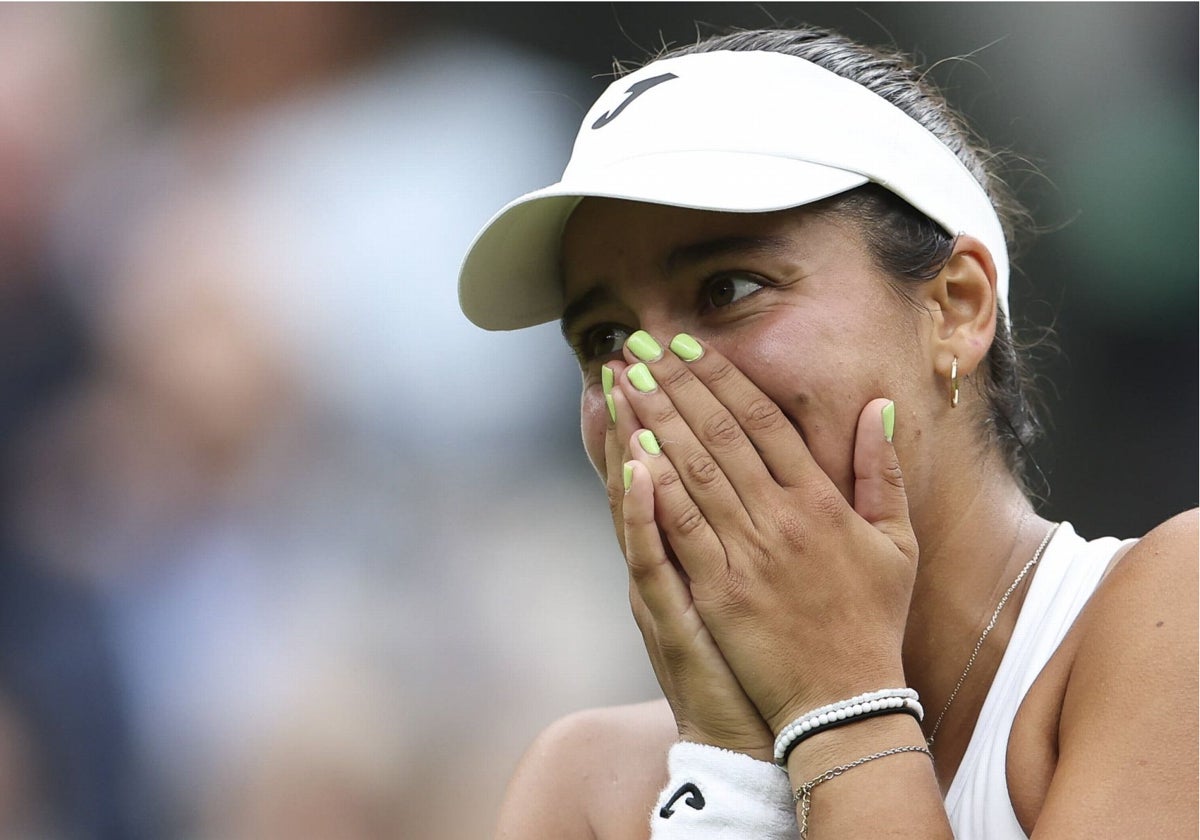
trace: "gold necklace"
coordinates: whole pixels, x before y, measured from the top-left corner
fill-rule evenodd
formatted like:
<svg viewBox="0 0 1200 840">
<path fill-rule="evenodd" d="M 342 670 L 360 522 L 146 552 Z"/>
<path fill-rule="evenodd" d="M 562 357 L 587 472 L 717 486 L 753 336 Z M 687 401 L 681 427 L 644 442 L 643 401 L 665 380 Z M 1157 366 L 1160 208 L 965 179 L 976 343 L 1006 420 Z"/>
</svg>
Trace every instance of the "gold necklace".
<svg viewBox="0 0 1200 840">
<path fill-rule="evenodd" d="M 949 708 L 956 698 L 963 684 L 974 664 L 987 637 L 996 624 L 1002 610 L 1010 597 L 1027 575 L 1040 561 L 1049 543 L 1059 527 L 1058 522 L 1050 528 L 1032 557 L 1025 565 L 1001 598 L 994 611 L 990 620 L 982 632 L 966 665 L 947 701 L 940 712 L 926 741 L 927 746 L 932 748 L 935 737 Z"/>
</svg>

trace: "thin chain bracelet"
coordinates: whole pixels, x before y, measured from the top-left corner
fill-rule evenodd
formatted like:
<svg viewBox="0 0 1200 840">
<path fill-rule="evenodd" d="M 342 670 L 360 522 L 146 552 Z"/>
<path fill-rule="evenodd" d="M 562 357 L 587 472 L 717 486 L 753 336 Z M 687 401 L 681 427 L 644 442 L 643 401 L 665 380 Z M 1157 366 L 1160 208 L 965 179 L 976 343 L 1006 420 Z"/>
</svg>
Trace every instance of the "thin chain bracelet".
<svg viewBox="0 0 1200 840">
<path fill-rule="evenodd" d="M 794 793 L 793 801 L 801 804 L 801 811 L 799 819 L 799 840 L 806 840 L 812 792 L 816 787 L 866 763 L 885 757 L 902 753 L 914 752 L 926 754 L 932 761 L 933 755 L 925 745 L 908 745 L 890 749 L 861 758 L 847 764 L 830 769 L 799 787 Z"/>
</svg>

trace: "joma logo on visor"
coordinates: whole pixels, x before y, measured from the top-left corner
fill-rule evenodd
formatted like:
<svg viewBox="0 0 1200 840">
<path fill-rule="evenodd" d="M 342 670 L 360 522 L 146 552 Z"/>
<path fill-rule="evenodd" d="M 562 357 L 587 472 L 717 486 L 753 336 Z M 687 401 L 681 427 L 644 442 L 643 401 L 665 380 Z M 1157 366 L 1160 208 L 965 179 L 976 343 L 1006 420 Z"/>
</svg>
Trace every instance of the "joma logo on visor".
<svg viewBox="0 0 1200 840">
<path fill-rule="evenodd" d="M 613 121 L 620 114 L 637 98 L 650 89 L 669 80 L 678 78 L 674 73 L 666 73 L 640 81 L 634 84 L 626 91 L 627 97 L 614 109 L 601 115 L 592 125 L 592 129 L 599 129 Z"/>
</svg>

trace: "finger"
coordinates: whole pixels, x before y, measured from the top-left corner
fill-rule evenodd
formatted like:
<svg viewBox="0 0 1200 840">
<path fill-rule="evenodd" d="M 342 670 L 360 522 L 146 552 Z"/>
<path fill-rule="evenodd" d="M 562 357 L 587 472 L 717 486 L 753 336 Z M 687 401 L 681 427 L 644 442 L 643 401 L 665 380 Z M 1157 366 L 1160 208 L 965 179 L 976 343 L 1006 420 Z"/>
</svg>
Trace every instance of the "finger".
<svg viewBox="0 0 1200 840">
<path fill-rule="evenodd" d="M 654 518 L 653 486 L 647 470 L 634 460 L 622 464 L 622 475 L 627 487 L 623 492 L 628 498 L 621 506 L 622 516 L 620 539 L 629 574 L 629 596 L 631 611 L 641 634 L 657 680 L 668 698 L 673 697 L 671 668 L 666 667 L 662 659 L 658 627 L 660 622 L 669 626 L 672 612 L 682 611 L 690 600 L 690 594 L 681 580 L 677 585 L 670 577 L 679 578 L 678 573 L 671 563 Z M 648 606 L 643 590 L 649 593 L 654 610 Z"/>
<path fill-rule="evenodd" d="M 654 389 L 643 397 L 636 389 L 629 394 L 644 425 L 672 443 L 671 457 L 675 460 L 689 489 L 701 496 L 714 476 L 714 465 L 742 495 L 752 495 L 770 476 L 755 448 L 731 413 L 709 389 L 696 378 L 677 351 L 663 352 L 659 344 L 642 330 L 633 334 L 626 343 L 625 354 L 632 368 L 640 364 L 649 372 Z M 692 443 L 693 438 L 696 445 L 685 451 L 677 443 Z M 687 435 L 677 432 L 677 428 L 687 429 Z"/>
<path fill-rule="evenodd" d="M 654 522 L 653 484 L 643 463 L 630 462 L 630 498 L 623 507 L 630 527 L 627 535 L 631 609 L 641 633 L 654 673 L 670 706 L 681 738 L 746 753 L 761 760 L 770 759 L 772 744 L 771 735 L 733 673 L 696 610 L 687 581 L 671 561 Z"/>
<path fill-rule="evenodd" d="M 637 426 L 631 409 L 620 390 L 613 388 L 612 384 L 625 368 L 624 362 L 607 363 L 602 370 L 602 385 L 608 410 L 605 440 L 605 479 L 606 491 L 615 530 L 623 553 L 625 548 L 625 538 L 622 514 L 622 507 L 625 495 L 623 480 L 623 465 L 629 456 L 627 441 Z"/>
<path fill-rule="evenodd" d="M 655 526 L 666 536 L 667 544 L 689 581 L 709 581 L 727 571 L 727 558 L 720 537 L 681 481 L 678 471 L 662 449 L 654 433 L 643 428 L 630 438 L 629 447 L 638 465 L 638 476 L 644 469 L 649 477 L 653 491 L 652 513 Z"/>
<path fill-rule="evenodd" d="M 694 683 L 734 681 L 732 674 L 712 641 L 694 604 L 685 574 L 675 566 L 663 541 L 655 512 L 656 485 L 644 462 L 633 460 L 628 463 L 629 489 L 624 507 L 631 607 L 646 644 L 655 673 L 669 698 Z M 673 703 L 684 699 L 675 695 Z"/>
<path fill-rule="evenodd" d="M 670 376 L 670 392 L 699 387 L 710 393 L 731 416 L 775 482 L 784 487 L 799 486 L 821 471 L 813 459 L 799 431 L 773 400 L 718 351 L 682 334 L 671 341 L 669 355 L 678 358 L 686 372 Z"/>
<path fill-rule="evenodd" d="M 655 677 L 669 701 L 674 696 L 672 675 L 659 653 L 660 649 L 654 620 L 642 597 L 639 589 L 631 577 L 629 585 L 629 598 L 631 610 L 640 633 Z"/>
<path fill-rule="evenodd" d="M 825 480 L 824 474 L 813 460 L 799 431 L 782 410 L 747 377 L 719 353 L 686 335 L 678 335 L 670 343 L 668 353 L 646 364 L 649 369 L 658 370 L 663 390 L 672 396 L 681 414 L 693 428 L 701 430 L 699 436 L 708 446 L 753 515 L 755 506 L 750 500 L 758 497 L 768 481 L 787 487 L 801 486 L 814 477 Z M 626 359 L 637 358 L 627 346 Z"/>
<path fill-rule="evenodd" d="M 749 525 L 750 519 L 743 495 L 750 496 L 745 487 L 740 494 L 725 469 L 747 476 L 757 476 L 760 482 L 770 478 L 754 450 L 733 419 L 714 397 L 690 375 L 681 360 L 659 350 L 652 363 L 658 375 L 629 348 L 632 344 L 644 358 L 650 358 L 645 345 L 653 340 L 641 330 L 631 337 L 627 353 L 634 361 L 620 378 L 621 388 L 642 425 L 652 431 L 662 443 L 675 470 L 662 472 L 666 481 L 679 483 L 686 496 L 675 491 L 660 497 L 670 508 L 668 515 L 677 517 L 697 507 L 717 531 Z M 692 384 L 669 394 L 665 384 L 680 373 Z M 658 377 L 664 377 L 663 385 L 659 385 Z"/>
<path fill-rule="evenodd" d="M 886 398 L 870 401 L 860 414 L 856 436 L 854 458 L 854 509 L 864 519 L 885 535 L 911 560 L 916 560 L 916 543 L 910 522 L 907 496 L 897 455 L 893 445 L 895 426 L 895 404 Z"/>
<path fill-rule="evenodd" d="M 629 479 L 629 488 L 623 508 L 625 552 L 632 587 L 631 600 L 636 616 L 641 605 L 656 626 L 676 623 L 691 607 L 691 596 L 687 585 L 671 561 L 662 539 L 655 515 L 654 485 L 651 473 L 644 464 L 636 460 L 625 463 L 623 470 Z"/>
</svg>

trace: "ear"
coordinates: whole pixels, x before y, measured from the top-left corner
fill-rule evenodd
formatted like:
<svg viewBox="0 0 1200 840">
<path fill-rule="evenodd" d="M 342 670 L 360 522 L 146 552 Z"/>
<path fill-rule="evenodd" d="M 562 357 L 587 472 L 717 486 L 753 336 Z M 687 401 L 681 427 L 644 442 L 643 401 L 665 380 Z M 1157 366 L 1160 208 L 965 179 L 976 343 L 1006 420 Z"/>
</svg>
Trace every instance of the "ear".
<svg viewBox="0 0 1200 840">
<path fill-rule="evenodd" d="M 976 238 L 962 233 L 956 240 L 952 254 L 936 278 L 921 288 L 924 302 L 934 320 L 934 328 L 930 334 L 931 348 L 935 369 L 940 376 L 949 377 L 953 359 L 957 356 L 959 376 L 974 373 L 994 340 L 996 324 L 996 269 L 988 248 Z"/>
</svg>

